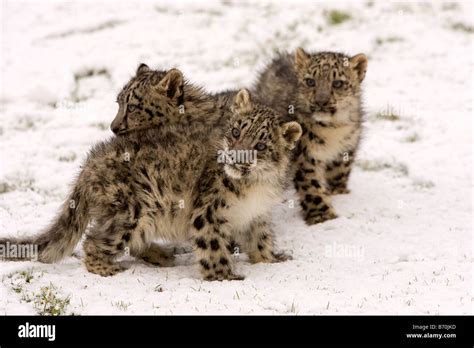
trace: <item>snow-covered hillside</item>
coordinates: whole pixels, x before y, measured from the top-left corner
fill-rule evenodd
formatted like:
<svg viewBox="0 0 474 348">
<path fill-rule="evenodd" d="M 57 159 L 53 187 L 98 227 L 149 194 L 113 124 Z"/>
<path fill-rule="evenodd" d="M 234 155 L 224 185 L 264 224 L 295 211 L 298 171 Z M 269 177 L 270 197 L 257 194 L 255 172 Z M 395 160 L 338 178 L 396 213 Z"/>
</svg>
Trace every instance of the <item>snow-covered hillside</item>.
<svg viewBox="0 0 474 348">
<path fill-rule="evenodd" d="M 179 256 L 176 268 L 155 268 L 134 261 L 127 272 L 105 279 L 87 272 L 80 259 L 81 251 L 59 264 L 51 265 L 29 262 L 0 262 L 0 314 L 32 314 L 44 312 L 44 302 L 51 304 L 47 312 L 73 314 L 472 314 L 473 258 L 472 219 L 473 5 L 469 2 L 412 2 L 220 1 L 1 1 L 0 189 L 0 235 L 31 235 L 46 227 L 65 198 L 72 181 L 91 145 L 112 135 L 108 127 L 116 112 L 115 95 L 141 62 L 162 68 L 179 67 L 190 79 L 212 91 L 252 85 L 258 70 L 279 50 L 292 50 L 300 45 L 308 50 L 336 50 L 354 54 L 362 52 L 369 56 L 364 99 L 367 111 L 364 138 L 350 182 L 352 193 L 333 199 L 340 218 L 310 227 L 305 226 L 297 209 L 286 202 L 275 208 L 273 220 L 279 247 L 292 253 L 294 260 L 279 264 L 250 265 L 242 254 L 237 270 L 246 276 L 245 281 L 202 282 L 191 254 Z M 288 191 L 286 199 L 296 199 L 294 191 Z"/>
</svg>

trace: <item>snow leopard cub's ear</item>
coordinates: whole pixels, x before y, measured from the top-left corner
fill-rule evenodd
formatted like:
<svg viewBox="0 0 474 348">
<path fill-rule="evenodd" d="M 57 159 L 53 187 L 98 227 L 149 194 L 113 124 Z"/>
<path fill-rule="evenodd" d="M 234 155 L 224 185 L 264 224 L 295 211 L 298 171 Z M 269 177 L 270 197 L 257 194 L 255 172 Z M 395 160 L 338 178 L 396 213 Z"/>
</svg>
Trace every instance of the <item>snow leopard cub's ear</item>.
<svg viewBox="0 0 474 348">
<path fill-rule="evenodd" d="M 152 71 L 151 70 L 145 63 L 141 63 L 138 67 L 136 73 L 137 77 L 138 76 L 146 72 Z"/>
<path fill-rule="evenodd" d="M 184 77 L 182 73 L 179 69 L 173 68 L 175 69 L 170 69 L 160 81 L 157 81 L 159 77 L 159 73 L 154 73 L 157 75 L 155 80 L 153 75 L 152 78 L 152 83 L 153 85 L 157 84 L 158 88 L 159 88 L 165 91 L 167 95 L 170 99 L 177 99 L 183 95 Z"/>
<path fill-rule="evenodd" d="M 301 71 L 306 69 L 310 63 L 311 57 L 308 53 L 305 52 L 303 48 L 299 47 L 298 47 L 295 52 L 294 60 L 295 64 L 295 68 L 297 71 Z"/>
<path fill-rule="evenodd" d="M 351 69 L 354 69 L 357 75 L 360 84 L 363 80 L 365 76 L 367 70 L 368 60 L 366 56 L 361 53 L 354 56 L 349 60 Z"/>
<path fill-rule="evenodd" d="M 296 143 L 300 138 L 302 134 L 302 129 L 299 123 L 298 123 L 294 121 L 290 121 L 292 122 L 287 122 L 282 124 L 281 126 L 282 132 L 282 136 L 287 145 L 287 148 L 292 149 L 295 147 Z"/>
<path fill-rule="evenodd" d="M 237 94 L 234 99 L 234 102 L 232 107 L 232 111 L 239 113 L 243 113 L 252 110 L 252 104 L 250 95 L 247 89 L 241 89 Z"/>
</svg>

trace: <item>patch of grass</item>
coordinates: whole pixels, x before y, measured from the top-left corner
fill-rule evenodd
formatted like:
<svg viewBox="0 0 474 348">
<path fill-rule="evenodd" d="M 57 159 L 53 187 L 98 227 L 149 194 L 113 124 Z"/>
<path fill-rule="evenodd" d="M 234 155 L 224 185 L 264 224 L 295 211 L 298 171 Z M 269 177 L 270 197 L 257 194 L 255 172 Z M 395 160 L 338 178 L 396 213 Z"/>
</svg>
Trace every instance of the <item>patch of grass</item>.
<svg viewBox="0 0 474 348">
<path fill-rule="evenodd" d="M 351 19 L 352 17 L 348 12 L 337 10 L 329 10 L 331 11 L 327 11 L 324 13 L 327 19 L 329 25 L 338 25 Z"/>
<path fill-rule="evenodd" d="M 295 301 L 293 301 L 290 310 L 289 308 L 289 312 L 295 314 L 295 315 L 298 314 L 299 311 L 297 305 L 296 306 Z"/>
<path fill-rule="evenodd" d="M 33 278 L 34 278 L 33 274 L 31 270 L 24 270 L 26 271 L 22 271 L 19 273 L 20 277 L 22 277 L 24 278 L 26 283 L 30 283 Z"/>
<path fill-rule="evenodd" d="M 0 194 L 6 193 L 12 190 L 12 187 L 8 184 L 3 182 L 1 183 L 0 184 Z"/>
<path fill-rule="evenodd" d="M 11 286 L 12 290 L 17 293 L 22 293 L 23 291 L 23 285 L 25 284 L 17 283 L 12 283 Z"/>
<path fill-rule="evenodd" d="M 365 171 L 376 172 L 388 169 L 392 170 L 399 174 L 404 176 L 408 176 L 409 171 L 407 166 L 402 163 L 391 163 L 379 160 L 360 160 L 355 163 L 358 167 Z"/>
<path fill-rule="evenodd" d="M 101 122 L 103 123 L 94 123 L 90 125 L 94 127 L 95 127 L 101 130 L 108 130 L 109 128 L 109 124 L 105 123 Z"/>
<path fill-rule="evenodd" d="M 120 300 L 121 301 L 112 302 L 112 306 L 116 307 L 120 310 L 125 311 L 127 311 L 131 303 L 125 303 L 124 301 Z"/>
<path fill-rule="evenodd" d="M 53 316 L 64 315 L 66 314 L 66 310 L 70 303 L 70 297 L 62 298 L 58 295 L 57 289 L 51 282 L 49 286 L 45 286 L 40 288 L 40 292 L 34 296 L 33 305 L 34 308 L 37 313 L 42 316 Z"/>
<path fill-rule="evenodd" d="M 15 272 L 8 275 L 8 279 L 10 279 L 10 286 L 12 290 L 16 293 L 20 294 L 24 294 L 24 287 L 26 284 L 30 284 L 34 277 L 32 270 L 23 270 L 25 271 Z"/>
<path fill-rule="evenodd" d="M 464 23 L 460 22 L 456 22 L 451 25 L 451 27 L 453 30 L 462 31 L 470 34 L 474 33 L 474 28 L 472 25 L 468 25 Z"/>
<path fill-rule="evenodd" d="M 105 78 L 105 80 L 110 82 L 111 78 L 110 72 L 105 68 L 89 68 L 84 70 L 74 73 L 74 79 L 75 85 L 74 89 L 71 93 L 70 100 L 75 103 L 79 103 L 90 98 L 91 96 L 89 92 L 87 95 L 81 92 L 81 87 L 82 83 L 87 82 L 88 79 L 100 77 Z"/>
<path fill-rule="evenodd" d="M 401 118 L 398 111 L 392 106 L 388 105 L 384 108 L 384 109 L 376 113 L 376 119 L 384 120 L 389 121 L 399 121 Z"/>
<path fill-rule="evenodd" d="M 459 9 L 459 4 L 458 4 L 454 2 L 445 2 L 442 7 L 441 7 L 443 11 L 451 11 Z"/>
<path fill-rule="evenodd" d="M 17 124 L 14 127 L 15 130 L 24 131 L 30 130 L 35 128 L 35 123 L 33 119 L 30 115 L 24 115 L 20 117 L 19 116 Z"/>
<path fill-rule="evenodd" d="M 59 161 L 64 162 L 72 162 L 76 160 L 77 156 L 74 152 L 70 152 L 70 153 L 62 155 L 59 157 Z"/>
<path fill-rule="evenodd" d="M 30 190 L 34 190 L 35 179 L 31 178 L 18 178 L 13 184 L 1 183 L 0 184 L 0 194 L 17 190 L 22 191 Z"/>
<path fill-rule="evenodd" d="M 396 36 L 388 36 L 390 37 L 382 38 L 380 37 L 376 38 L 375 43 L 378 45 L 382 45 L 386 43 L 390 43 L 399 42 L 403 41 L 403 38 Z"/>
<path fill-rule="evenodd" d="M 455 10 L 459 9 L 459 5 L 457 3 L 453 2 L 447 2 L 442 5 L 442 10 L 448 11 Z"/>
<path fill-rule="evenodd" d="M 420 140 L 420 136 L 416 133 L 412 133 L 412 134 L 407 136 L 404 138 L 403 139 L 404 142 L 411 143 L 416 142 Z"/>
<path fill-rule="evenodd" d="M 415 179 L 413 182 L 413 186 L 417 187 L 418 188 L 427 189 L 432 188 L 436 185 L 431 181 L 429 180 L 419 179 Z"/>
<path fill-rule="evenodd" d="M 23 292 L 21 296 L 20 300 L 25 302 L 28 303 L 32 302 L 33 299 L 31 297 L 28 293 L 24 292 Z"/>
</svg>

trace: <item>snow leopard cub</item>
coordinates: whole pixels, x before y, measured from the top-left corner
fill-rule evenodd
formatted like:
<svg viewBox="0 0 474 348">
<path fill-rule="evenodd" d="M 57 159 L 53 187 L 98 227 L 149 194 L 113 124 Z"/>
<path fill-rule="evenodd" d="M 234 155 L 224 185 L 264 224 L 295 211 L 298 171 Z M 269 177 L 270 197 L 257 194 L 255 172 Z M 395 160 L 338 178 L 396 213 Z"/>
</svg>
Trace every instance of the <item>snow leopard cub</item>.
<svg viewBox="0 0 474 348">
<path fill-rule="evenodd" d="M 153 70 L 143 63 L 138 68 L 135 75 L 123 88 L 117 98 L 119 109 L 110 127 L 115 134 L 120 135 L 133 131 L 154 127 L 159 128 L 165 128 L 171 126 L 183 126 L 191 127 L 195 125 L 200 126 L 215 127 L 221 124 L 224 105 L 218 103 L 202 89 L 186 82 L 181 71 L 177 69 L 163 70 Z"/>
<path fill-rule="evenodd" d="M 292 115 L 294 119 L 300 123 L 303 129 L 303 134 L 295 152 L 293 162 L 294 184 L 299 196 L 305 221 L 310 225 L 337 217 L 330 202 L 330 194 L 348 193 L 347 183 L 361 135 L 362 127 L 361 84 L 364 79 L 367 68 L 367 57 L 363 54 L 358 54 L 352 57 L 340 53 L 328 52 L 307 53 L 299 47 L 293 55 L 284 54 L 274 59 L 261 74 L 253 91 L 259 99 L 280 113 Z"/>
<path fill-rule="evenodd" d="M 268 223 L 268 215 L 273 204 L 281 199 L 291 152 L 301 134 L 301 127 L 296 121 L 283 122 L 273 110 L 251 102 L 249 94 L 245 89 L 237 94 L 231 108 L 218 118 L 226 121 L 224 125 L 210 128 L 205 126 L 188 127 L 174 126 L 134 131 L 98 144 L 91 151 L 61 212 L 48 230 L 36 237 L 26 240 L 1 239 L 0 243 L 33 243 L 39 245 L 39 261 L 54 262 L 71 253 L 83 234 L 89 222 L 93 222 L 83 244 L 86 266 L 89 271 L 104 276 L 111 276 L 123 270 L 116 258 L 128 251 L 133 255 L 140 256 L 149 249 L 153 240 L 162 239 L 177 242 L 193 239 L 200 269 L 205 280 L 244 279 L 235 272 L 231 246 L 235 240 L 248 254 L 251 262 L 276 262 L 288 259 L 287 254 L 275 252 L 272 232 Z M 174 83 L 181 74 L 177 71 L 157 76 L 158 72 L 148 71 L 140 87 L 155 88 L 155 102 L 147 106 L 153 114 L 172 109 L 178 104 L 173 100 L 179 92 L 180 84 Z M 141 97 L 134 88 L 125 88 L 119 95 L 120 110 L 150 114 L 142 107 L 128 108 L 130 101 L 139 101 Z M 236 151 L 255 154 L 254 161 L 240 161 L 233 156 Z M 184 90 L 182 103 L 188 103 L 196 97 L 188 86 L 188 93 Z M 201 93 L 203 103 L 208 106 L 205 94 Z M 210 96 L 207 101 L 212 104 L 213 100 Z M 124 118 L 131 120 L 131 114 Z"/>
</svg>

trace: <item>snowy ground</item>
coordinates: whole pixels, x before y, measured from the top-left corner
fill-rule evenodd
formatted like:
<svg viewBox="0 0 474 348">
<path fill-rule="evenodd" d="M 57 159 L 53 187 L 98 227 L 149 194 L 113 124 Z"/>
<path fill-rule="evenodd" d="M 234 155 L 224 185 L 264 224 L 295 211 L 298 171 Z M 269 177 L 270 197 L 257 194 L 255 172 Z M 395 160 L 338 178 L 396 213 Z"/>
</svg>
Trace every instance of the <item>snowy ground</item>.
<svg viewBox="0 0 474 348">
<path fill-rule="evenodd" d="M 473 20 L 471 3 L 332 2 L 251 2 L 235 1 L 209 2 L 126 2 L 98 1 L 36 2 L 2 1 L 0 144 L 0 235 L 27 235 L 39 232 L 53 217 L 90 146 L 112 135 L 108 127 L 116 112 L 115 95 L 141 61 L 156 67 L 179 67 L 192 80 L 212 91 L 251 85 L 256 73 L 276 50 L 291 50 L 300 45 L 310 50 L 339 50 L 353 54 L 364 52 L 370 57 L 364 97 L 368 113 L 364 139 L 350 183 L 351 194 L 334 198 L 338 219 L 307 228 L 295 209 L 284 203 L 275 209 L 273 219 L 280 248 L 290 251 L 295 259 L 286 263 L 250 265 L 243 256 L 237 267 L 247 280 L 240 282 L 202 282 L 191 255 L 179 256 L 179 265 L 173 268 L 156 268 L 134 262 L 128 271 L 108 279 L 88 273 L 77 256 L 55 265 L 0 262 L 0 314 L 34 314 L 44 310 L 40 297 L 42 293 L 65 314 L 460 314 L 473 313 L 472 166 Z M 347 19 L 331 10 L 339 10 L 351 17 Z M 289 191 L 286 198 L 295 199 L 294 192 Z"/>
</svg>

